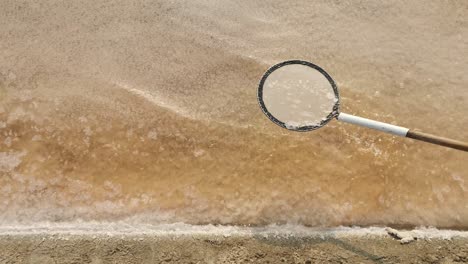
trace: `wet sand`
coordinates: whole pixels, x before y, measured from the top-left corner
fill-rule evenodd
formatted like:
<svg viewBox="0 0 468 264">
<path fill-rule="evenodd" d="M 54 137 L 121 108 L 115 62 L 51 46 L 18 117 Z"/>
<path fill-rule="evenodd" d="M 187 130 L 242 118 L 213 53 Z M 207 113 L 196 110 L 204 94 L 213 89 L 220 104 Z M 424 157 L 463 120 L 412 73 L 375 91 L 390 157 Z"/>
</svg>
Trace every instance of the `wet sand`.
<svg viewBox="0 0 468 264">
<path fill-rule="evenodd" d="M 326 234 L 310 236 L 250 235 L 163 234 L 155 235 L 113 235 L 99 234 L 91 235 L 42 233 L 26 235 L 0 235 L 0 263 L 163 263 L 464 263 L 468 262 L 468 238 L 453 238 L 449 240 L 440 238 L 422 239 L 403 245 L 389 236 L 370 234 L 366 235 L 358 234 L 344 234 L 338 235 Z"/>
</svg>

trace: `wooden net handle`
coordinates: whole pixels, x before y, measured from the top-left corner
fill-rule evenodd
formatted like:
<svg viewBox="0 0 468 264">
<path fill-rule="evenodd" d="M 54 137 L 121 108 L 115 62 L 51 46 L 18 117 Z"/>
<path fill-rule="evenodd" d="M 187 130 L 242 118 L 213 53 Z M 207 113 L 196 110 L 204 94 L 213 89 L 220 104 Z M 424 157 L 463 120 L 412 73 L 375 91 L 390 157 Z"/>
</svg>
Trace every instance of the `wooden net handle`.
<svg viewBox="0 0 468 264">
<path fill-rule="evenodd" d="M 468 152 L 468 143 L 450 139 L 429 134 L 417 131 L 410 130 L 407 128 L 394 125 L 369 119 L 356 116 L 344 113 L 340 113 L 337 117 L 338 120 L 341 121 L 361 126 L 381 131 L 399 136 L 406 137 L 426 142 L 464 151 Z"/>
<path fill-rule="evenodd" d="M 418 131 L 409 130 L 406 135 L 406 137 L 426 142 L 439 145 L 456 149 L 468 152 L 468 143 L 446 138 L 425 133 Z"/>
</svg>

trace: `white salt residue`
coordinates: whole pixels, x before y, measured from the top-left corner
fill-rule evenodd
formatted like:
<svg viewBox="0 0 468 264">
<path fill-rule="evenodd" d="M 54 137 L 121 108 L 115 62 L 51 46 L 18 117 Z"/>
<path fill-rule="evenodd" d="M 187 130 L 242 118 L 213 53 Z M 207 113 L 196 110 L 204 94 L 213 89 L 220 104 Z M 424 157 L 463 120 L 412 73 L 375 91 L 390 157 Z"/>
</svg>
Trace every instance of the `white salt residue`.
<svg viewBox="0 0 468 264">
<path fill-rule="evenodd" d="M 82 116 L 77 119 L 82 123 L 86 123 L 88 121 L 86 117 Z"/>
<path fill-rule="evenodd" d="M 10 147 L 12 145 L 12 141 L 11 137 L 7 137 L 4 141 L 3 143 L 8 147 Z"/>
<path fill-rule="evenodd" d="M 104 187 L 109 189 L 113 192 L 115 192 L 119 193 L 121 190 L 121 185 L 119 184 L 115 184 L 110 181 L 108 181 L 108 180 L 104 182 Z"/>
<path fill-rule="evenodd" d="M 33 99 L 32 92 L 31 90 L 23 90 L 19 91 L 16 95 L 16 96 L 21 102 L 25 102 Z"/>
<path fill-rule="evenodd" d="M 27 184 L 26 188 L 28 192 L 29 193 L 34 192 L 40 190 L 45 190 L 43 189 L 47 188 L 47 183 L 42 180 L 38 179 L 36 179 L 32 181 L 30 179 L 28 185 Z"/>
<path fill-rule="evenodd" d="M 379 156 L 383 153 L 382 152 L 373 142 L 372 144 L 370 144 L 369 148 L 372 152 L 374 155 L 375 156 Z"/>
<path fill-rule="evenodd" d="M 158 106 L 162 107 L 178 114 L 186 118 L 193 119 L 194 119 L 188 112 L 183 109 L 172 102 L 167 102 L 170 101 L 166 98 L 163 99 L 162 97 L 149 92 L 134 88 L 127 84 L 121 81 L 114 81 L 114 84 L 120 88 L 121 88 L 133 94 L 137 95 Z"/>
<path fill-rule="evenodd" d="M 457 237 L 468 238 L 468 231 L 445 230 L 440 230 L 434 227 L 420 227 L 418 228 L 411 231 L 411 232 L 416 238 L 421 239 L 450 239 L 455 238 Z"/>
<path fill-rule="evenodd" d="M 152 131 L 149 131 L 147 136 L 149 139 L 156 140 L 158 136 L 158 133 L 154 130 L 150 130 Z"/>
<path fill-rule="evenodd" d="M 25 153 L 23 152 L 0 152 L 0 172 L 10 172 L 14 170 L 21 162 L 21 157 L 25 155 Z"/>
<path fill-rule="evenodd" d="M 286 128 L 294 130 L 295 129 L 299 128 L 300 126 L 300 124 L 295 122 L 286 122 L 285 124 Z"/>
<path fill-rule="evenodd" d="M 306 117 L 313 117 L 315 116 L 311 113 L 306 111 L 304 111 L 300 113 L 301 116 Z"/>
<path fill-rule="evenodd" d="M 201 149 L 197 149 L 193 151 L 193 153 L 195 157 L 199 157 L 205 154 L 205 150 Z"/>
<path fill-rule="evenodd" d="M 122 189 L 120 184 L 116 184 L 111 182 L 112 181 L 105 181 L 104 183 L 104 187 L 106 190 L 105 194 L 107 198 L 113 198 L 121 194 L 121 189 Z"/>
<path fill-rule="evenodd" d="M 352 139 L 355 143 L 356 143 L 362 146 L 359 150 L 359 151 L 366 152 L 370 152 L 376 157 L 380 157 L 386 159 L 388 158 L 388 153 L 383 151 L 377 146 L 375 142 L 371 141 L 362 141 L 361 137 L 360 136 L 354 133 L 352 134 L 348 134 L 347 132 L 348 138 Z M 349 139 L 345 140 L 349 143 L 351 142 Z"/>
<path fill-rule="evenodd" d="M 445 194 L 446 196 L 449 192 L 450 194 L 450 188 L 448 186 L 444 185 L 445 186 L 433 186 L 433 192 L 435 195 L 438 201 L 443 202 L 445 201 Z"/>
<path fill-rule="evenodd" d="M 10 123 L 15 121 L 18 120 L 26 115 L 26 112 L 22 109 L 24 108 L 19 107 L 15 109 L 9 114 L 7 121 L 7 123 Z"/>
<path fill-rule="evenodd" d="M 167 98 L 163 98 L 162 96 L 155 94 L 156 90 L 151 93 L 131 87 L 127 84 L 121 81 L 112 81 L 115 85 L 131 93 L 141 97 L 153 104 L 171 111 L 183 117 L 191 120 L 195 120 L 200 119 L 200 116 L 195 117 L 192 112 L 191 114 L 186 110 L 180 107 L 175 103 L 171 101 Z M 234 126 L 240 128 L 248 128 L 251 126 L 246 125 L 242 125 L 237 123 L 229 122 L 218 120 L 209 120 L 212 122 L 228 126 Z"/>
<path fill-rule="evenodd" d="M 41 135 L 34 135 L 31 140 L 34 141 L 41 141 L 42 139 Z"/>
<path fill-rule="evenodd" d="M 302 126 L 311 126 L 319 123 L 322 117 L 325 117 L 332 112 L 335 98 L 332 87 L 326 78 L 317 70 L 301 65 L 289 65 L 286 67 L 282 67 L 273 71 L 265 81 L 266 89 L 263 90 L 263 100 L 268 111 L 272 115 L 277 119 L 286 123 L 286 128 L 291 129 L 295 129 Z"/>
<path fill-rule="evenodd" d="M 410 231 L 399 231 L 395 229 L 391 228 L 386 228 L 386 230 L 388 233 L 390 235 L 398 239 L 399 239 L 401 244 L 407 244 L 416 240 L 418 238 Z"/>
<path fill-rule="evenodd" d="M 88 136 L 88 137 L 92 135 L 93 133 L 90 127 L 88 127 L 90 126 L 86 127 L 83 129 L 83 133 L 87 136 Z"/>
<path fill-rule="evenodd" d="M 164 224 L 157 225 L 147 224 L 137 224 L 124 221 L 108 222 L 78 222 L 40 222 L 33 225 L 9 224 L 0 226 L 0 235 L 68 235 L 87 235 L 124 236 L 147 235 L 166 236 L 207 235 L 228 237 L 231 236 L 251 236 L 274 237 L 303 237 L 338 238 L 368 236 L 387 236 L 387 232 L 385 228 L 381 227 L 369 227 L 365 228 L 357 227 L 314 228 L 291 224 L 281 225 L 271 225 L 263 227 L 249 227 L 214 225 L 191 225 L 182 223 Z M 410 231 L 412 236 L 421 239 L 437 239 L 468 238 L 468 232 L 464 231 L 444 230 L 440 230 L 433 228 L 420 228 Z"/>
<path fill-rule="evenodd" d="M 301 127 L 308 126 L 315 126 L 319 124 L 320 122 L 309 121 L 305 121 L 303 122 L 285 122 L 285 125 L 287 129 L 289 129 L 293 130 L 297 129 Z M 326 118 L 323 119 L 326 120 Z"/>
<path fill-rule="evenodd" d="M 463 238 L 468 238 L 468 231 L 446 230 L 440 230 L 434 227 L 419 227 L 412 230 L 407 230 L 401 231 L 390 228 L 386 228 L 386 231 L 390 234 L 402 239 L 402 243 L 407 243 L 412 241 L 410 240 L 421 239 L 443 239 L 447 240 L 458 237 Z"/>
<path fill-rule="evenodd" d="M 118 211 L 122 211 L 121 210 L 125 205 L 121 202 L 115 202 L 107 200 L 103 201 L 102 201 L 94 203 L 94 206 L 96 210 L 100 212 L 111 213 Z"/>
<path fill-rule="evenodd" d="M 384 229 L 379 227 L 359 228 L 342 227 L 332 228 L 311 228 L 298 225 L 271 225 L 263 227 L 245 227 L 237 226 L 211 225 L 192 225 L 180 223 L 153 225 L 149 224 L 135 224 L 124 222 L 94 222 L 64 222 L 60 223 L 44 222 L 38 223 L 33 226 L 23 225 L 6 225 L 0 226 L 0 235 L 24 235 L 45 234 L 49 235 L 54 234 L 81 235 L 106 235 L 110 236 L 117 235 L 157 235 L 161 236 L 172 235 L 180 236 L 185 235 L 195 235 L 232 236 L 252 236 L 275 237 L 331 237 L 364 236 L 371 235 L 378 236 L 382 236 L 386 234 Z"/>
<path fill-rule="evenodd" d="M 462 189 L 465 193 L 466 189 L 465 185 L 464 180 L 460 175 L 456 174 L 452 174 L 452 179 L 453 177 L 454 181 L 458 182 L 459 185 L 461 189 Z"/>
</svg>

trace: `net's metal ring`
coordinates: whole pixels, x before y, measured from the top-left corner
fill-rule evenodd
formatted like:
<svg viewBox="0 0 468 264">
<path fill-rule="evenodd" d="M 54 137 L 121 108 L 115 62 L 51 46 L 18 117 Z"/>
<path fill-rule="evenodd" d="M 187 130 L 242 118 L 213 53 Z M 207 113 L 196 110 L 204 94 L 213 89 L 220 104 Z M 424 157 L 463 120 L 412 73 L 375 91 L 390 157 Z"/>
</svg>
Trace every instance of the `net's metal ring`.
<svg viewBox="0 0 468 264">
<path fill-rule="evenodd" d="M 258 88 L 257 97 L 258 101 L 263 112 L 270 120 L 279 126 L 289 130 L 301 132 L 305 132 L 318 129 L 322 127 L 335 118 L 339 115 L 339 108 L 340 104 L 338 87 L 335 82 L 327 72 L 320 67 L 310 62 L 301 60 L 289 60 L 277 64 L 269 68 L 265 73 L 260 81 Z M 322 120 L 319 124 L 315 125 L 298 127 L 292 127 L 288 126 L 283 122 L 275 118 L 267 109 L 263 100 L 263 87 L 266 80 L 271 73 L 280 68 L 287 65 L 291 65 L 292 64 L 298 64 L 307 66 L 312 68 L 318 71 L 327 78 L 333 89 L 336 101 L 333 107 L 331 112 L 327 115 L 326 119 Z"/>
</svg>

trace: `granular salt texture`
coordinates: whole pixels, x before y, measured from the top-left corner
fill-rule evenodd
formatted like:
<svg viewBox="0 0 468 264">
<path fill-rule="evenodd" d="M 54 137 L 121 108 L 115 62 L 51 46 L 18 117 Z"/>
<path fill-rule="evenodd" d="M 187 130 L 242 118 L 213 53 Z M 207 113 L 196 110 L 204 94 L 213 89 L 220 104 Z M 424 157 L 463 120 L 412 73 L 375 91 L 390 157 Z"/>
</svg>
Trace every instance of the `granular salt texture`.
<svg viewBox="0 0 468 264">
<path fill-rule="evenodd" d="M 314 126 L 318 124 L 332 112 L 335 101 L 335 97 L 332 85 L 324 75 L 311 67 L 300 64 L 293 64 L 280 67 L 271 73 L 265 81 L 263 88 L 263 100 L 268 111 L 276 118 L 286 124 L 287 129 L 294 129 L 304 126 Z"/>
</svg>

